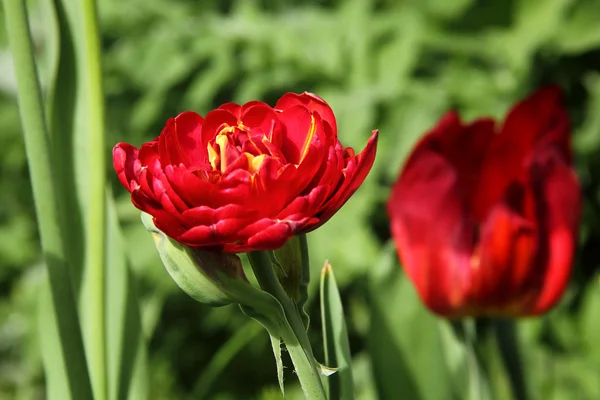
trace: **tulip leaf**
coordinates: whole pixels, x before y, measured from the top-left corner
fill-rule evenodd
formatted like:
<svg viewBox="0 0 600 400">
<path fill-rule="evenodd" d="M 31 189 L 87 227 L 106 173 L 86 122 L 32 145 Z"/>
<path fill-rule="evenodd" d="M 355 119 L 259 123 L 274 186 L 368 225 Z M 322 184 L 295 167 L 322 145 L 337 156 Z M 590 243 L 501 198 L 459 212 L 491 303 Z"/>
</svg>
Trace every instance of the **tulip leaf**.
<svg viewBox="0 0 600 400">
<path fill-rule="evenodd" d="M 285 399 L 285 393 L 283 373 L 283 363 L 281 355 L 281 348 L 282 344 L 280 338 L 273 335 L 269 335 L 272 348 L 276 363 L 277 369 L 277 376 L 282 395 L 283 395 Z"/>
<path fill-rule="evenodd" d="M 328 366 L 338 370 L 338 373 L 329 377 L 328 382 L 329 399 L 354 399 L 354 389 L 351 365 L 351 356 L 347 330 L 345 320 L 344 312 L 338 288 L 332 268 L 327 260 L 321 272 L 320 292 L 321 298 L 321 311 L 325 357 L 325 361 Z"/>
<path fill-rule="evenodd" d="M 52 300 L 48 283 L 47 282 L 42 285 L 38 299 L 37 318 L 39 327 L 38 334 L 43 362 L 47 366 L 53 366 L 45 369 L 46 381 L 46 396 L 48 400 L 58 400 L 67 399 L 71 397 L 68 384 L 68 371 L 66 367 L 64 359 L 61 353 L 61 346 L 54 304 Z"/>
<path fill-rule="evenodd" d="M 65 212 L 60 206 L 60 190 L 56 186 L 56 164 L 52 154 L 52 147 L 42 99 L 25 1 L 4 0 L 3 5 L 9 44 L 12 50 L 18 94 L 18 98 L 30 176 L 41 243 L 47 268 L 53 305 L 46 311 L 56 313 L 44 320 L 49 334 L 58 336 L 48 339 L 61 350 L 54 353 L 60 363 L 64 363 L 65 373 L 56 372 L 48 373 L 52 380 L 56 380 L 54 387 L 60 387 L 60 391 L 68 390 L 61 398 L 92 398 L 92 391 L 88 367 L 90 360 L 86 358 L 73 289 L 68 247 L 66 227 L 61 212 Z M 44 358 L 46 371 L 55 367 L 52 358 Z"/>
<path fill-rule="evenodd" d="M 368 342 L 373 362 L 373 369 L 379 398 L 422 400 L 444 400 L 456 398 L 462 398 L 461 387 L 467 381 L 462 374 L 452 371 L 448 365 L 443 332 L 440 328 L 440 323 L 445 323 L 432 315 L 420 301 L 414 290 L 398 265 L 394 245 L 390 242 L 385 247 L 380 258 L 370 272 L 368 287 L 368 293 L 371 306 L 371 324 L 368 336 Z M 455 365 L 465 365 L 461 361 Z"/>
<path fill-rule="evenodd" d="M 334 374 L 340 370 L 340 368 L 336 368 L 328 367 L 319 363 L 318 365 L 319 371 L 322 376 L 328 377 Z"/>
<path fill-rule="evenodd" d="M 107 197 L 107 249 L 106 258 L 107 262 L 106 275 L 107 282 L 111 295 L 106 297 L 107 351 L 108 398 L 117 400 L 134 399 L 144 399 L 148 397 L 147 388 L 147 357 L 146 342 L 143 334 L 140 309 L 135 281 L 126 254 L 126 243 L 121 231 L 113 199 L 109 190 Z"/>
</svg>

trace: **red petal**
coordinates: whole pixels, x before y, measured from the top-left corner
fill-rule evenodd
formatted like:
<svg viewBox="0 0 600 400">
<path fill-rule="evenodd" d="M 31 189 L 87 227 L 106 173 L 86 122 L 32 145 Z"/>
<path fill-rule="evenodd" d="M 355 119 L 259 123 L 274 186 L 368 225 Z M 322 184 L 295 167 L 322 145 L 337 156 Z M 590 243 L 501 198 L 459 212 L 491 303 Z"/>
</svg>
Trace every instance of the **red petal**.
<svg viewBox="0 0 600 400">
<path fill-rule="evenodd" d="M 277 219 L 288 219 L 289 216 L 297 214 L 301 214 L 305 217 L 315 215 L 317 211 L 329 194 L 330 187 L 327 185 L 322 185 L 312 189 L 307 195 L 299 197 L 295 199 L 277 215 Z"/>
<path fill-rule="evenodd" d="M 276 104 L 275 108 L 281 110 L 285 110 L 293 107 L 297 105 L 303 105 L 310 111 L 319 114 L 324 121 L 330 126 L 334 136 L 337 136 L 337 128 L 335 116 L 331 108 L 323 99 L 316 95 L 308 92 L 305 92 L 301 94 L 291 93 L 287 93 L 280 98 Z"/>
<path fill-rule="evenodd" d="M 138 157 L 140 163 L 140 167 L 146 167 L 151 171 L 153 171 L 161 169 L 161 160 L 159 154 L 159 143 L 155 141 L 151 141 L 143 144 L 139 150 Z M 139 170 L 137 173 L 140 174 Z"/>
<path fill-rule="evenodd" d="M 208 159 L 207 146 L 202 141 L 201 134 L 204 119 L 199 115 L 193 112 L 185 112 L 175 117 L 175 124 L 176 134 L 174 138 L 177 142 L 173 145 L 177 148 L 181 162 L 188 166 L 193 166 L 197 168 L 211 168 Z"/>
<path fill-rule="evenodd" d="M 153 192 L 158 196 L 162 195 L 163 193 L 167 195 L 179 211 L 180 212 L 187 210 L 189 206 L 181 197 L 178 193 L 174 191 L 169 182 L 163 171 L 155 171 L 154 175 L 153 184 Z"/>
<path fill-rule="evenodd" d="M 546 147 L 549 143 L 556 143 L 570 159 L 570 152 L 568 142 L 568 117 L 561 103 L 560 91 L 558 87 L 550 87 L 538 91 L 526 99 L 516 104 L 508 114 L 505 121 L 500 134 L 496 136 L 490 145 L 482 170 L 475 208 L 480 219 L 485 217 L 486 212 L 501 199 L 510 183 L 516 180 L 523 182 L 527 179 L 525 166 L 538 144 Z"/>
<path fill-rule="evenodd" d="M 458 174 L 461 186 L 465 192 L 465 196 L 471 202 L 475 201 L 474 197 L 477 192 L 477 186 L 480 182 L 480 172 L 485 159 L 486 153 L 496 134 L 494 129 L 495 121 L 488 118 L 479 119 L 467 125 L 463 125 L 457 115 L 452 112 L 445 115 L 435 129 L 424 138 L 421 145 L 435 149 L 445 156 L 454 167 Z"/>
<path fill-rule="evenodd" d="M 282 139 L 282 151 L 288 161 L 295 164 L 299 164 L 309 145 L 315 138 L 315 128 L 313 124 L 313 118 L 308 110 L 302 106 L 296 106 L 285 110 L 279 115 L 279 119 L 284 126 L 286 131 L 285 135 Z"/>
<path fill-rule="evenodd" d="M 575 252 L 582 204 L 582 196 L 580 187 L 575 173 L 564 161 L 563 155 L 558 149 L 554 148 L 540 153 L 536 158 L 532 171 L 532 177 L 535 187 L 538 203 L 538 222 L 540 232 L 548 235 L 540 249 L 542 256 L 541 262 L 545 264 L 544 284 L 537 302 L 532 310 L 533 314 L 542 313 L 554 305 L 560 298 L 568 282 Z"/>
<path fill-rule="evenodd" d="M 274 129 L 280 130 L 278 116 L 276 112 L 269 106 L 263 103 L 258 102 L 252 106 L 245 109 L 243 114 L 241 117 L 241 121 L 246 127 L 255 128 L 259 128 L 262 133 L 270 140 L 272 139 Z"/>
<path fill-rule="evenodd" d="M 348 166 L 344 172 L 345 176 L 344 180 L 337 192 L 333 194 L 331 199 L 326 202 L 322 207 L 320 211 L 322 213 L 319 217 L 321 221 L 318 225 L 313 227 L 312 230 L 321 225 L 334 215 L 346 202 L 359 187 L 367 176 L 373 164 L 376 153 L 377 142 L 378 138 L 378 131 L 375 130 L 361 153 L 354 158 L 348 161 Z"/>
<path fill-rule="evenodd" d="M 394 186 L 388 202 L 387 208 L 391 223 L 391 232 L 404 268 L 407 274 L 415 286 L 420 297 L 429 308 L 438 314 L 450 316 L 460 313 L 465 304 L 470 272 L 469 262 L 473 248 L 477 222 L 469 216 L 460 187 L 456 171 L 442 156 L 426 148 L 421 148 L 413 152 L 400 177 Z"/>
<path fill-rule="evenodd" d="M 469 297 L 470 302 L 469 313 L 477 315 L 514 316 L 523 315 L 537 295 L 543 273 L 536 268 L 537 241 L 536 237 L 537 233 L 533 225 L 503 204 L 499 204 L 493 208 L 483 226 L 481 234 L 480 246 L 472 261 L 471 285 Z"/>
<path fill-rule="evenodd" d="M 225 110 L 229 112 L 237 118 L 238 120 L 241 116 L 242 110 L 242 106 L 236 103 L 230 102 L 224 104 L 217 108 L 220 109 Z"/>
<path fill-rule="evenodd" d="M 272 221 L 271 225 L 255 231 L 249 238 L 247 241 L 247 245 L 254 250 L 266 250 L 279 248 L 290 238 L 295 235 L 295 225 L 287 221 Z"/>
<path fill-rule="evenodd" d="M 177 239 L 186 229 L 177 218 L 165 211 L 159 203 L 147 197 L 139 190 L 132 191 L 132 201 L 137 208 L 148 213 L 153 216 L 155 225 L 169 236 L 177 240 Z"/>
<path fill-rule="evenodd" d="M 205 149 L 211 139 L 215 138 L 218 133 L 226 126 L 238 126 L 238 118 L 230 112 L 224 109 L 217 109 L 209 112 L 206 116 L 202 125 L 201 143 Z"/>
<path fill-rule="evenodd" d="M 138 149 L 126 143 L 117 143 L 113 149 L 113 166 L 120 182 L 130 193 L 133 189 L 131 185 L 131 181 L 136 181 L 136 175 L 134 172 L 134 164 L 138 157 Z"/>
<path fill-rule="evenodd" d="M 248 218 L 230 218 L 218 220 L 215 224 L 208 226 L 196 226 L 190 229 L 179 237 L 178 240 L 186 245 L 198 247 L 206 247 L 223 244 L 234 240 L 238 232 L 249 224 L 252 220 Z"/>
</svg>

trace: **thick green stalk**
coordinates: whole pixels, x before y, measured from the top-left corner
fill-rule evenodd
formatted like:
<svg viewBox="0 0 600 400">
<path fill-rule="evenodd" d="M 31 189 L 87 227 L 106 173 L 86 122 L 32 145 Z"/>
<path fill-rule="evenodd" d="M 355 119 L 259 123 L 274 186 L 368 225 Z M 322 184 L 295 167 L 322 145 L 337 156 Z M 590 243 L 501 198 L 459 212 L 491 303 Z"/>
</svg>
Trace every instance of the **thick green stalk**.
<svg viewBox="0 0 600 400">
<path fill-rule="evenodd" d="M 519 343 L 516 324 L 513 320 L 508 320 L 500 319 L 492 321 L 494 328 L 499 352 L 506 371 L 513 395 L 516 400 L 526 400 L 529 398 L 528 394 L 526 374 L 523 364 Z"/>
<path fill-rule="evenodd" d="M 474 400 L 489 400 L 490 396 L 487 377 L 478 352 L 477 345 L 477 335 L 476 320 L 473 318 L 467 318 L 463 320 L 464 337 L 467 355 L 467 359 L 469 379 L 469 399 Z"/>
<path fill-rule="evenodd" d="M 282 306 L 290 329 L 283 327 L 281 335 L 292 360 L 305 395 L 311 399 L 326 399 L 325 392 L 305 328 L 296 306 L 284 291 L 273 269 L 270 254 L 265 251 L 257 251 L 248 253 L 252 268 L 261 288 L 276 298 Z"/>
<path fill-rule="evenodd" d="M 58 207 L 49 139 L 39 85 L 27 17 L 27 12 L 24 0 L 3 0 L 9 42 L 13 56 L 18 88 L 19 107 L 24 133 L 25 143 L 40 235 L 48 272 L 59 331 L 61 346 L 67 372 L 69 392 L 64 398 L 91 399 L 92 394 L 70 274 L 69 267 L 66 261 L 63 237 L 59 223 Z"/>
<path fill-rule="evenodd" d="M 86 220 L 86 249 L 84 286 L 87 290 L 86 312 L 89 317 L 85 329 L 92 381 L 95 397 L 99 399 L 106 398 L 107 389 L 106 348 L 106 315 L 105 306 L 106 302 L 105 239 L 106 222 L 105 211 L 106 163 L 104 125 L 104 100 L 102 86 L 100 43 L 95 0 L 84 0 L 82 4 L 83 8 L 83 46 L 78 48 L 84 66 L 82 78 L 86 98 L 87 132 L 78 132 L 89 136 L 89 146 L 87 171 L 89 188 Z"/>
</svg>

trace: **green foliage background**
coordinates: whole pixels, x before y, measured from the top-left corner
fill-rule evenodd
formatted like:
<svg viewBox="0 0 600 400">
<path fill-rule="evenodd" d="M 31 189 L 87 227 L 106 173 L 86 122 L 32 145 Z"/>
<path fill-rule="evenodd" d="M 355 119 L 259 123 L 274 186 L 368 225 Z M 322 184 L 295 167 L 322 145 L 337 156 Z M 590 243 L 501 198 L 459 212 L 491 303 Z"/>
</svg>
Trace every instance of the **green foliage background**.
<svg viewBox="0 0 600 400">
<path fill-rule="evenodd" d="M 365 184 L 332 220 L 309 237 L 314 277 L 327 258 L 333 265 L 345 305 L 359 399 L 393 398 L 400 393 L 410 399 L 463 399 L 462 375 L 449 326 L 427 313 L 404 278 L 387 243 L 389 236 L 384 205 L 392 182 L 414 142 L 450 108 L 458 109 L 466 120 L 487 114 L 500 118 L 515 101 L 543 84 L 555 82 L 563 86 L 573 123 L 575 159 L 586 197 L 579 252 L 571 285 L 559 307 L 543 318 L 526 320 L 517 324 L 533 399 L 600 399 L 600 288 L 598 280 L 600 225 L 600 4 L 595 0 L 315 0 L 299 2 L 288 0 L 99 0 L 109 143 L 124 141 L 138 145 L 157 136 L 166 120 L 187 109 L 203 114 L 227 100 L 242 102 L 258 99 L 272 103 L 286 91 L 313 91 L 328 101 L 337 115 L 340 141 L 361 150 L 373 128 L 381 132 L 377 160 Z M 109 172 L 112 179 L 133 268 L 140 289 L 143 326 L 149 348 L 149 386 L 152 399 L 212 398 L 217 399 L 280 398 L 268 336 L 233 307 L 214 309 L 198 305 L 177 288 L 166 273 L 130 199 Z M 4 29 L 0 29 L 0 362 L 0 399 L 43 399 L 44 383 L 35 313 L 38 293 L 44 277 L 16 101 L 16 87 Z M 31 18 L 44 80 L 46 69 L 48 20 L 43 0 L 31 2 Z M 506 379 L 492 344 L 482 351 L 489 355 L 491 386 L 501 398 L 510 398 Z M 309 307 L 312 318 L 310 332 L 317 356 L 322 359 L 316 279 Z M 484 342 L 494 342 L 487 321 L 480 322 Z M 289 367 L 285 382 L 294 386 L 295 378 Z M 392 379 L 402 392 L 385 386 Z M 110 159 L 110 147 L 102 150 Z"/>
</svg>

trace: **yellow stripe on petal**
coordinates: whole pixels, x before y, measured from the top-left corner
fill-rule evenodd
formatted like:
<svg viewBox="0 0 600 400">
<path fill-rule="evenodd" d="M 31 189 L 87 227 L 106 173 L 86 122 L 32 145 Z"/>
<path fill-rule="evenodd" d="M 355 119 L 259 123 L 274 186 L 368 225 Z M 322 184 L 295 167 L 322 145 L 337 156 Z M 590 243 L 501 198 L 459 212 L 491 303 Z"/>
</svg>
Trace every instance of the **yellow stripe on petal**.
<svg viewBox="0 0 600 400">
<path fill-rule="evenodd" d="M 265 159 L 266 155 L 262 154 L 258 156 L 253 156 L 253 155 L 249 153 L 245 153 L 245 154 L 248 159 L 249 164 L 248 167 L 248 171 L 252 174 L 257 173 L 260 168 L 260 167 Z"/>
<path fill-rule="evenodd" d="M 310 145 L 311 142 L 316 130 L 316 126 L 315 119 L 313 115 L 311 115 L 311 124 L 309 130 L 307 134 L 306 140 L 304 144 L 300 159 L 300 163 L 302 161 L 308 152 Z"/>
<path fill-rule="evenodd" d="M 217 161 L 219 157 L 219 155 L 215 150 L 211 144 L 208 144 L 207 149 L 208 153 L 209 161 L 213 169 L 213 170 L 217 170 Z"/>
<path fill-rule="evenodd" d="M 221 171 L 223 172 L 225 171 L 227 167 L 226 156 L 227 144 L 228 146 L 229 138 L 224 134 L 219 133 L 215 139 L 215 142 L 219 145 L 220 149 L 221 164 L 220 162 Z"/>
</svg>

